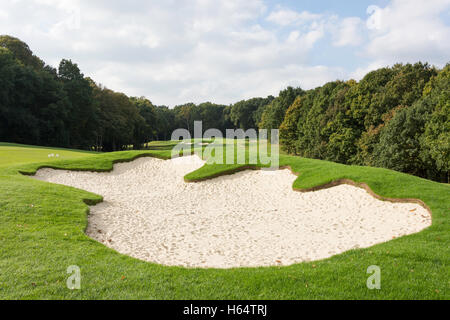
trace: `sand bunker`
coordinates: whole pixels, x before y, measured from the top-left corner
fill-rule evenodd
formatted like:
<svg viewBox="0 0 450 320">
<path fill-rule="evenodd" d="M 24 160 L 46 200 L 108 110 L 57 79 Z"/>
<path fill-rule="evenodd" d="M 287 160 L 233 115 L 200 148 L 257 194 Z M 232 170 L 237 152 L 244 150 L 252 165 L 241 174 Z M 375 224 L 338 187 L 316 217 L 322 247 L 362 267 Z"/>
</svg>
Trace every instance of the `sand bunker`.
<svg viewBox="0 0 450 320">
<path fill-rule="evenodd" d="M 289 170 L 269 171 L 246 171 L 198 183 L 186 183 L 183 179 L 184 175 L 202 166 L 205 162 L 195 156 L 165 161 L 152 158 L 141 158 L 132 162 L 115 165 L 113 173 L 78 172 L 46 169 L 39 170 L 35 177 L 41 180 L 67 185 L 90 191 L 104 196 L 104 202 L 91 207 L 87 235 L 121 253 L 147 261 L 168 265 L 224 268 L 284 265 L 326 258 L 354 248 L 368 247 L 398 237 L 418 232 L 431 225 L 430 213 L 418 204 L 389 202 L 377 200 L 362 189 L 347 184 L 314 192 L 303 193 L 292 191 L 292 184 L 296 178 Z"/>
</svg>

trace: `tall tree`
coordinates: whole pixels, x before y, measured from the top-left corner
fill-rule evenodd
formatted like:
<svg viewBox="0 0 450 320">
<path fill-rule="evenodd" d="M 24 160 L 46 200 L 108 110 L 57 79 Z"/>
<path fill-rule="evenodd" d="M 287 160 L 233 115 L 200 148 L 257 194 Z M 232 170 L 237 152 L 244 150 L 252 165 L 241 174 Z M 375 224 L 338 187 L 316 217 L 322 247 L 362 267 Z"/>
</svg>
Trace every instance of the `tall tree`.
<svg viewBox="0 0 450 320">
<path fill-rule="evenodd" d="M 283 121 L 287 110 L 293 103 L 296 98 L 305 92 L 300 88 L 287 87 L 288 88 L 280 92 L 278 97 L 269 102 L 262 112 L 260 117 L 261 121 L 257 124 L 260 129 L 278 129 Z"/>
<path fill-rule="evenodd" d="M 27 44 L 17 38 L 6 35 L 0 35 L 0 46 L 9 50 L 13 54 L 14 58 L 18 60 L 26 66 L 29 66 L 36 70 L 39 70 L 43 68 L 45 64 L 41 59 L 35 56 Z"/>
<path fill-rule="evenodd" d="M 157 116 L 156 112 L 156 108 L 149 100 L 144 97 L 136 98 L 138 97 L 131 97 L 130 100 L 138 110 L 140 115 L 144 121 L 138 118 L 136 123 L 135 142 L 134 144 L 136 148 L 143 144 L 151 141 L 156 138 L 157 133 L 156 128 Z"/>
<path fill-rule="evenodd" d="M 63 59 L 60 64 L 58 70 L 58 76 L 62 83 L 69 99 L 70 103 L 70 116 L 68 124 L 69 134 L 69 144 L 74 147 L 82 149 L 89 149 L 94 143 L 94 135 L 97 124 L 97 119 L 95 116 L 95 110 L 93 104 L 93 99 L 92 88 L 88 79 L 85 79 L 78 66 L 70 60 Z"/>
<path fill-rule="evenodd" d="M 255 114 L 261 113 L 261 109 L 267 105 L 274 99 L 270 96 L 266 98 L 255 98 L 247 100 L 243 100 L 236 103 L 232 106 L 230 113 L 230 118 L 235 126 L 244 130 L 252 129 L 256 129 L 258 125 L 255 121 L 258 117 L 255 118 Z"/>
<path fill-rule="evenodd" d="M 0 140 L 32 144 L 59 146 L 64 147 L 68 146 L 66 125 L 68 108 L 68 102 L 66 94 L 55 75 L 44 69 L 37 70 L 20 62 L 9 49 L 0 48 Z"/>
</svg>

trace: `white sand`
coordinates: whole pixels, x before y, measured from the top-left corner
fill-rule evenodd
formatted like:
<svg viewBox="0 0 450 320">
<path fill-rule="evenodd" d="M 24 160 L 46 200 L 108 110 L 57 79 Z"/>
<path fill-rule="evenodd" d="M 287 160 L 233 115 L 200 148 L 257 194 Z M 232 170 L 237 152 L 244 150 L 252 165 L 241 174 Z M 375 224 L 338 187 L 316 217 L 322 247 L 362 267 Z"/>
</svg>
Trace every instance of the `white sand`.
<svg viewBox="0 0 450 320">
<path fill-rule="evenodd" d="M 326 258 L 353 248 L 367 247 L 409 234 L 418 232 L 431 225 L 430 213 L 420 205 L 408 203 L 393 203 L 376 199 L 362 189 L 348 185 L 343 185 L 314 192 L 303 193 L 292 191 L 292 184 L 297 177 L 288 170 L 270 171 L 246 171 L 198 183 L 186 183 L 183 179 L 184 175 L 202 166 L 204 162 L 195 156 L 165 161 L 152 158 L 142 158 L 129 163 L 116 164 L 112 173 L 77 172 L 46 169 L 39 170 L 35 177 L 41 180 L 72 186 L 102 195 L 105 201 L 98 205 L 91 207 L 87 235 L 124 254 L 148 261 L 166 265 L 221 268 L 284 265 Z"/>
</svg>

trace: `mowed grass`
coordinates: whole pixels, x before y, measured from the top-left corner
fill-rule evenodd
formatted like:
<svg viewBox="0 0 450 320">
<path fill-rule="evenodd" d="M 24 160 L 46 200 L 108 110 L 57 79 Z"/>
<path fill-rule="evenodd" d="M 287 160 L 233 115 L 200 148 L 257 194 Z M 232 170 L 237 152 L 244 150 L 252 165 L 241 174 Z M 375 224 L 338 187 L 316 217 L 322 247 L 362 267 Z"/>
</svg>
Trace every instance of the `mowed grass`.
<svg viewBox="0 0 450 320">
<path fill-rule="evenodd" d="M 328 162 L 281 155 L 279 165 L 288 166 L 300 175 L 293 185 L 297 189 L 309 188 L 344 178 L 366 183 L 379 195 L 394 198 L 417 198 L 425 202 L 432 210 L 433 225 L 420 233 L 400 238 L 365 249 L 352 250 L 328 259 L 284 267 L 242 268 L 225 270 L 213 269 L 190 269 L 157 265 L 122 255 L 87 237 L 84 233 L 87 224 L 88 206 L 102 200 L 101 196 L 73 188 L 39 181 L 22 174 L 31 174 L 41 167 L 104 171 L 111 170 L 114 162 L 129 161 L 142 156 L 170 158 L 173 143 L 157 143 L 147 151 L 128 151 L 102 154 L 68 151 L 62 159 L 47 159 L 46 152 L 63 154 L 64 150 L 15 146 L 23 150 L 23 160 L 19 149 L 9 160 L 2 159 L 10 145 L 0 146 L 0 157 L 4 165 L 0 167 L 0 299 L 449 299 L 450 263 L 449 185 L 434 182 L 384 169 L 348 166 Z M 190 182 L 249 167 L 248 164 L 228 165 L 209 164 L 185 177 Z M 69 290 L 66 285 L 67 268 L 74 264 L 81 268 L 81 290 Z M 365 284 L 369 275 L 366 271 L 371 264 L 381 267 L 381 290 L 369 290 Z M 192 150 L 199 152 L 206 147 L 192 146 Z M 225 141 L 227 146 L 236 144 Z"/>
<path fill-rule="evenodd" d="M 95 152 L 84 151 L 43 147 L 6 143 L 0 143 L 0 167 L 11 166 L 22 164 L 44 162 L 59 160 L 79 159 L 91 155 L 95 154 Z"/>
</svg>

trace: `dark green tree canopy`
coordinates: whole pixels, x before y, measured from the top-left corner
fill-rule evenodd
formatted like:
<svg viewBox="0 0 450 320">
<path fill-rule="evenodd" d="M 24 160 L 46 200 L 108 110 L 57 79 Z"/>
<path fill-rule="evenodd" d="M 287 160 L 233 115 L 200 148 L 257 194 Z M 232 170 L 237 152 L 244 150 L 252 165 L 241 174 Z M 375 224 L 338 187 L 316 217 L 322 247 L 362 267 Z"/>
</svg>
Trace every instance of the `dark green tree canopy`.
<svg viewBox="0 0 450 320">
<path fill-rule="evenodd" d="M 244 130 L 247 130 L 251 128 L 257 128 L 258 123 L 255 122 L 260 116 L 255 116 L 255 114 L 262 114 L 264 110 L 260 108 L 264 108 L 274 99 L 273 96 L 270 96 L 266 98 L 255 98 L 247 100 L 243 100 L 236 103 L 232 106 L 230 113 L 230 118 L 234 125 L 235 126 Z"/>
</svg>

